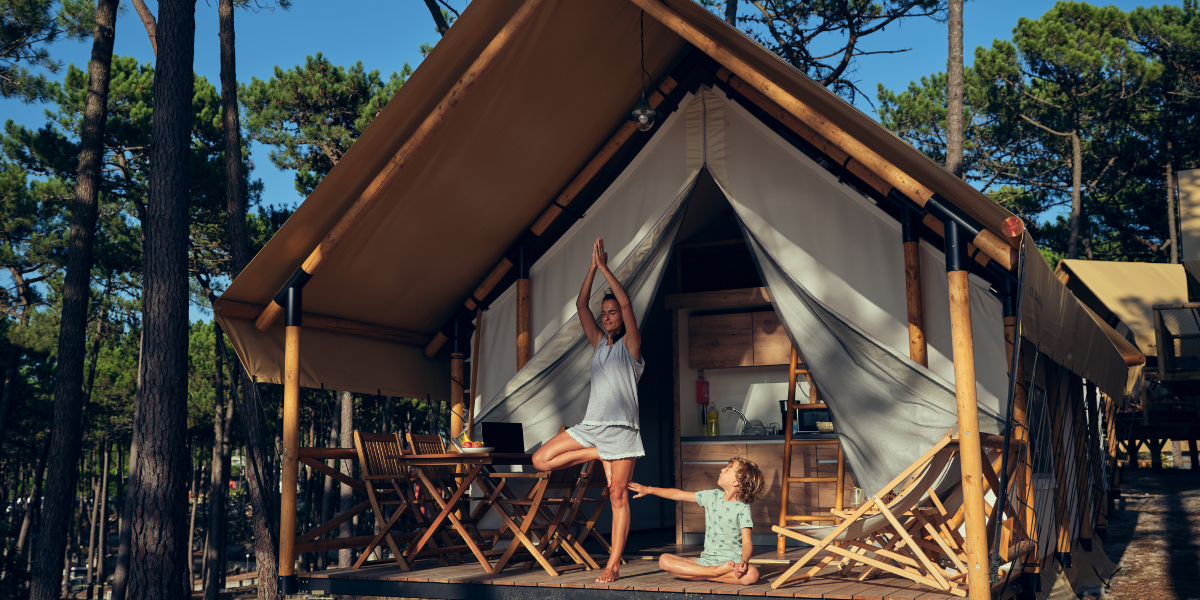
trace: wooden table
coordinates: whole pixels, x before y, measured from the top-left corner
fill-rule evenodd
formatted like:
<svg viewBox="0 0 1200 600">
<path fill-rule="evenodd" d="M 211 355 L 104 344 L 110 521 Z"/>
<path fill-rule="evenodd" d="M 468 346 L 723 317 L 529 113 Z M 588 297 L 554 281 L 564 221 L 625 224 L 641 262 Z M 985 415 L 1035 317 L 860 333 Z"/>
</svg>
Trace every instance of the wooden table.
<svg viewBox="0 0 1200 600">
<path fill-rule="evenodd" d="M 396 459 L 413 468 L 417 477 L 442 509 L 430 523 L 421 537 L 404 551 L 404 559 L 410 563 L 448 520 L 488 574 L 494 573 L 493 567 L 480 546 L 481 540 L 477 540 L 466 528 L 455 513 L 455 509 L 474 482 L 478 482 L 486 490 L 493 488 L 478 477 L 486 467 L 503 466 L 532 465 L 532 454 L 518 453 L 482 453 L 464 454 L 447 454 L 415 455 L 410 454 L 388 455 L 388 459 Z M 421 468 L 431 466 L 463 466 L 465 473 L 455 477 L 457 485 L 449 500 L 443 500 L 440 494 L 433 492 L 436 488 Z M 524 532 L 514 526 L 507 515 L 501 515 L 523 544 L 530 546 L 528 539 L 522 539 Z M 495 509 L 494 499 L 500 488 L 491 491 L 492 500 L 489 504 Z M 539 553 L 534 552 L 536 557 L 541 558 Z"/>
</svg>

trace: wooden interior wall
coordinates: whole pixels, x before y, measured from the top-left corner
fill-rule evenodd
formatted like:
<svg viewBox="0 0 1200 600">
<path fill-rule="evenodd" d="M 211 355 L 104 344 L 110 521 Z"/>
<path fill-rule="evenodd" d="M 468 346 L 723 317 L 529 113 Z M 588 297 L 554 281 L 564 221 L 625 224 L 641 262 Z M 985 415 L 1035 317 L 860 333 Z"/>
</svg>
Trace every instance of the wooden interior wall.
<svg viewBox="0 0 1200 600">
<path fill-rule="evenodd" d="M 765 485 L 763 496 L 751 504 L 754 526 L 753 533 L 772 535 L 771 526 L 778 522 L 782 465 L 782 440 L 778 443 L 723 443 L 683 444 L 681 448 L 683 490 L 700 491 L 715 488 L 718 475 L 728 459 L 736 457 L 747 458 L 757 464 L 763 473 Z M 793 448 L 793 477 L 836 477 L 837 447 L 830 445 L 816 446 L 800 446 Z M 794 484 L 789 495 L 789 514 L 828 514 L 834 506 L 836 490 L 833 484 Z M 682 503 L 682 532 L 689 533 L 704 531 L 703 509 L 693 503 Z M 848 503 L 855 487 L 849 464 L 843 488 Z M 687 464 L 701 461 L 715 464 Z"/>
</svg>

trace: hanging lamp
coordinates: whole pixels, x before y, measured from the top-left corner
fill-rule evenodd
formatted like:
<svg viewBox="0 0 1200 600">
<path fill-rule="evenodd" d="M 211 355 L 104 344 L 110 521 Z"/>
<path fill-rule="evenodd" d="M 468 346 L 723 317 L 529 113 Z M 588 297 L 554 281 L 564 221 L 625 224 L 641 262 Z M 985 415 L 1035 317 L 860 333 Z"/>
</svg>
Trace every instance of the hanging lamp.
<svg viewBox="0 0 1200 600">
<path fill-rule="evenodd" d="M 639 18 L 640 36 L 640 65 L 641 71 L 639 75 L 643 89 L 640 98 L 628 117 L 637 124 L 637 128 L 641 131 L 648 131 L 653 128 L 657 113 L 647 100 L 646 82 L 650 77 L 644 66 L 644 11 L 642 11 Z"/>
</svg>

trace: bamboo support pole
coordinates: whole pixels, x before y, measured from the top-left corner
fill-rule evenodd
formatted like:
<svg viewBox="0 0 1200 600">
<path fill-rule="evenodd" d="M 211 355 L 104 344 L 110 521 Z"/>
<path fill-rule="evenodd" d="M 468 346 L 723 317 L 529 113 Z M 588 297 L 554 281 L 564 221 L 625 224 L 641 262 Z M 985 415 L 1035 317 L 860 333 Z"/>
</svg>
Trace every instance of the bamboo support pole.
<svg viewBox="0 0 1200 600">
<path fill-rule="evenodd" d="M 493 65 L 496 59 L 520 30 L 532 20 L 532 16 L 545 0 L 525 0 L 521 6 L 412 134 L 373 179 L 316 248 L 309 255 L 293 278 L 299 275 L 305 281 L 315 273 L 325 258 L 334 251 L 360 217 L 379 195 L 379 191 L 401 174 L 424 145 L 441 126 L 483 74 Z M 273 300 L 263 311 L 255 325 L 261 330 L 266 330 L 282 311 L 283 307 Z"/>
<path fill-rule="evenodd" d="M 893 165 L 869 147 L 830 121 L 817 110 L 789 94 L 721 44 L 681 18 L 666 5 L 654 0 L 629 0 L 647 13 L 723 66 L 723 70 L 733 74 L 802 122 L 810 129 L 834 145 L 922 207 L 934 196 L 934 192 Z M 1012 245 L 985 228 L 972 240 L 983 252 L 1010 271 L 1016 266 L 1016 252 Z M 724 79 L 720 70 L 717 78 Z"/>
<path fill-rule="evenodd" d="M 289 288 L 287 303 L 291 309 L 285 329 L 285 347 L 282 442 L 283 450 L 281 470 L 280 521 L 280 540 L 278 574 L 281 580 L 281 593 L 295 593 L 297 589 L 295 575 L 297 507 L 297 481 L 299 454 L 299 402 L 300 338 L 301 334 L 300 319 L 300 288 Z"/>
<path fill-rule="evenodd" d="M 923 300 L 921 282 L 920 249 L 919 234 L 916 229 L 915 216 L 912 210 L 904 208 L 902 219 L 902 236 L 905 273 L 906 298 L 910 354 L 912 360 L 928 368 L 927 345 L 924 332 L 923 315 Z"/>
<path fill-rule="evenodd" d="M 450 434 L 452 438 L 456 438 L 462 433 L 464 424 L 464 387 L 463 383 L 464 365 L 464 354 L 460 352 L 451 353 L 451 359 L 450 363 L 451 371 L 450 400 Z"/>
<path fill-rule="evenodd" d="M 601 148 L 546 209 L 528 231 L 534 236 L 541 236 L 564 210 L 584 189 L 616 153 L 638 131 L 635 122 L 629 121 L 621 125 L 610 139 Z M 466 310 L 475 310 L 479 306 L 475 299 L 485 299 L 506 275 L 515 264 L 507 258 L 502 258 L 477 287 L 464 303 Z M 676 87 L 678 82 L 668 76 L 649 96 L 648 101 L 653 108 L 657 108 Z M 426 346 L 426 355 L 432 357 L 441 349 L 447 339 L 444 334 L 438 333 Z"/>
<path fill-rule="evenodd" d="M 974 600 L 990 600 L 989 564 L 985 515 L 987 511 L 984 496 L 983 459 L 978 424 L 978 412 L 970 301 L 969 273 L 966 269 L 965 240 L 960 240 L 960 230 L 955 223 L 949 221 L 946 225 L 946 255 L 957 407 L 963 500 L 966 524 L 967 568 L 970 597 Z"/>
<path fill-rule="evenodd" d="M 517 330 L 516 341 L 516 355 L 518 372 L 528 362 L 531 356 L 531 315 L 530 292 L 530 280 L 526 277 L 517 280 L 517 295 L 516 326 Z"/>
</svg>

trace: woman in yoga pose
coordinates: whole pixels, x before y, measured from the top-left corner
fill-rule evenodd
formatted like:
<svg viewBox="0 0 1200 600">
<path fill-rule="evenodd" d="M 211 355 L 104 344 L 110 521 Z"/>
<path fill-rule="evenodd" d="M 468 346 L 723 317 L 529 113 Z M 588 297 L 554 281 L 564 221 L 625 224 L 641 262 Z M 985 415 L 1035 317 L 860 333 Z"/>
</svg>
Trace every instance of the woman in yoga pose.
<svg viewBox="0 0 1200 600">
<path fill-rule="evenodd" d="M 611 553 L 604 572 L 595 579 L 599 584 L 618 580 L 621 555 L 629 532 L 630 514 L 628 491 L 636 458 L 644 455 L 639 426 L 637 384 L 645 365 L 640 353 L 641 338 L 627 293 L 608 267 L 602 239 L 598 238 L 594 244 L 591 264 L 577 300 L 579 322 L 595 351 L 591 363 L 591 394 L 583 421 L 546 442 L 533 456 L 533 466 L 540 470 L 557 470 L 599 458 L 602 462 L 608 482 L 612 512 Z M 603 299 L 599 327 L 588 305 L 593 279 L 597 270 L 603 274 L 611 290 Z"/>
</svg>

